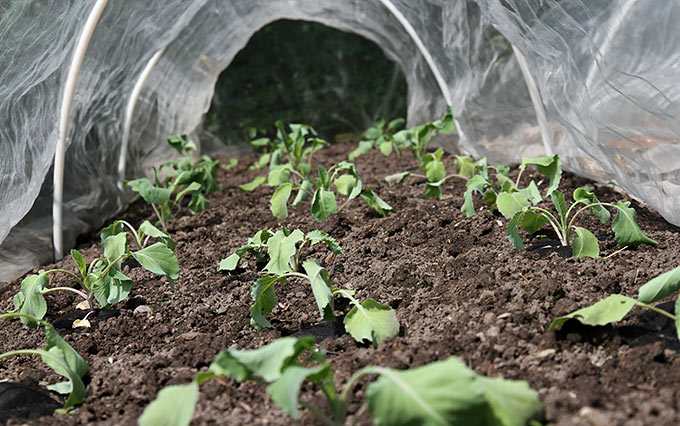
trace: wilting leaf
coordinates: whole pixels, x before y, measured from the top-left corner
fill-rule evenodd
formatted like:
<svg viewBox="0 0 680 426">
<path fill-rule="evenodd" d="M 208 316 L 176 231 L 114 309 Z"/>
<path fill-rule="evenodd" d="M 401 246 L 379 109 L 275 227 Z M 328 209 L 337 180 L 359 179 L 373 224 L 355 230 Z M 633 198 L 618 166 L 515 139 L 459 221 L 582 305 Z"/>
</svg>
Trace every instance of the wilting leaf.
<svg viewBox="0 0 680 426">
<path fill-rule="evenodd" d="M 314 219 L 321 222 L 325 220 L 328 216 L 337 212 L 337 205 L 334 193 L 323 188 L 319 188 L 314 194 L 314 196 L 312 200 L 311 213 Z"/>
<path fill-rule="evenodd" d="M 599 258 L 599 243 L 596 237 L 591 232 L 584 228 L 574 226 L 573 228 L 576 234 L 572 243 L 573 257 L 588 257 Z M 557 192 L 556 190 L 553 194 Z"/>
<path fill-rule="evenodd" d="M 360 304 L 353 298 L 349 299 L 354 306 L 346 316 L 344 322 L 345 328 L 352 336 L 358 342 L 365 340 L 372 342 L 377 347 L 384 339 L 396 336 L 399 331 L 399 324 L 394 310 L 388 306 L 369 299 Z"/>
<path fill-rule="evenodd" d="M 587 205 L 600 202 L 593 193 L 584 188 L 578 188 L 573 192 L 573 197 L 576 202 L 580 202 Z M 593 215 L 595 215 L 602 224 L 606 224 L 609 220 L 611 215 L 607 209 L 603 206 L 594 206 L 588 209 Z"/>
<path fill-rule="evenodd" d="M 612 224 L 612 228 L 615 234 L 619 247 L 641 244 L 647 244 L 655 246 L 659 243 L 645 236 L 639 227 L 636 221 L 636 213 L 634 209 L 629 207 L 630 202 L 626 202 L 624 203 L 619 201 L 616 205 L 618 212 Z"/>
<path fill-rule="evenodd" d="M 292 184 L 288 183 L 284 183 L 278 187 L 272 196 L 270 203 L 270 209 L 275 217 L 281 220 L 285 219 L 288 215 L 287 204 L 289 198 L 292 190 Z"/>
<path fill-rule="evenodd" d="M 316 367 L 310 368 L 294 365 L 284 369 L 284 371 L 280 378 L 267 386 L 267 393 L 271 396 L 273 401 L 285 412 L 299 420 L 299 412 L 297 408 L 299 402 L 298 397 L 301 386 L 304 380 L 313 376 L 321 376 L 331 374 L 330 364 L 323 364 Z"/>
<path fill-rule="evenodd" d="M 552 331 L 559 326 L 570 319 L 575 319 L 586 325 L 599 326 L 619 321 L 625 317 L 635 305 L 636 300 L 626 296 L 614 294 L 592 305 L 573 312 L 567 315 L 561 316 L 555 319 L 550 326 L 549 330 Z"/>
<path fill-rule="evenodd" d="M 385 216 L 394 211 L 392 207 L 381 199 L 378 195 L 374 193 L 371 189 L 366 189 L 361 192 L 361 196 L 369 206 L 376 210 L 380 215 Z"/>
<path fill-rule="evenodd" d="M 237 189 L 241 192 L 250 192 L 252 191 L 268 180 L 265 176 L 258 176 L 249 182 L 238 186 Z"/>
<path fill-rule="evenodd" d="M 169 280 L 173 281 L 178 278 L 179 268 L 179 264 L 176 256 L 166 245 L 161 242 L 157 243 L 138 251 L 132 253 L 132 256 L 146 269 L 158 275 L 165 275 Z"/>
<path fill-rule="evenodd" d="M 529 206 L 529 203 L 525 195 L 519 192 L 511 193 L 503 192 L 498 195 L 496 203 L 498 210 L 507 218 L 511 218 L 518 212 Z"/>
<path fill-rule="evenodd" d="M 322 231 L 317 230 L 313 230 L 306 234 L 305 239 L 309 241 L 312 245 L 322 242 L 326 244 L 333 254 L 337 255 L 342 253 L 342 249 L 338 242 L 332 237 L 328 234 Z"/>
<path fill-rule="evenodd" d="M 315 299 L 321 316 L 324 321 L 334 321 L 335 319 L 332 300 L 333 300 L 333 295 L 330 284 L 330 277 L 327 271 L 314 260 L 306 260 L 302 265 L 310 281 Z"/>
<path fill-rule="evenodd" d="M 47 287 L 49 283 L 48 275 L 43 270 L 39 274 L 26 277 L 21 283 L 21 294 L 23 294 L 23 301 L 19 313 L 30 315 L 39 319 L 43 318 L 47 311 L 47 306 L 41 291 Z M 35 320 L 22 316 L 21 322 L 30 327 L 34 328 L 39 325 Z M 17 300 L 15 297 L 15 305 Z"/>
<path fill-rule="evenodd" d="M 304 239 L 304 234 L 298 229 L 297 229 L 287 236 L 282 231 L 278 231 L 266 241 L 270 260 L 264 268 L 273 274 L 281 275 L 293 271 L 290 262 L 291 258 L 296 254 L 296 244 Z"/>
<path fill-rule="evenodd" d="M 255 303 L 250 307 L 251 323 L 255 328 L 274 328 L 271 324 L 264 316 L 264 314 L 271 312 L 276 305 L 276 296 L 274 286 L 279 280 L 277 276 L 266 275 L 258 279 L 253 286 L 251 293 L 252 298 Z"/>
</svg>

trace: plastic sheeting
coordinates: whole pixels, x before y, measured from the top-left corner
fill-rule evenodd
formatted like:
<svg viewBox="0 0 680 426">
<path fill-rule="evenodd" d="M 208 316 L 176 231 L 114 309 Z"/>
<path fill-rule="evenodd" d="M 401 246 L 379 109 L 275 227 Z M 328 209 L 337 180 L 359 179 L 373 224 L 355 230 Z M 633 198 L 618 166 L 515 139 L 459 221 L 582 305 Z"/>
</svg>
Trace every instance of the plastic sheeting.
<svg viewBox="0 0 680 426">
<path fill-rule="evenodd" d="M 659 210 L 669 221 L 680 225 L 679 149 L 680 85 L 677 81 L 680 60 L 680 1 L 668 0 L 392 0 L 394 6 L 413 27 L 443 78 L 461 136 L 443 142 L 451 151 L 460 150 L 499 162 L 517 161 L 522 155 L 540 155 L 543 151 L 535 108 L 545 109 L 547 120 L 542 129 L 553 136 L 553 147 L 569 169 L 605 182 L 614 179 L 623 189 Z M 66 246 L 74 244 L 76 234 L 98 227 L 128 201 L 128 194 L 117 189 L 117 163 L 127 102 L 140 73 L 157 50 L 167 48 L 143 88 L 135 110 L 127 153 L 129 178 L 142 175 L 148 166 L 171 155 L 164 142 L 169 134 L 194 132 L 209 106 L 216 78 L 253 34 L 266 24 L 282 18 L 314 21 L 371 39 L 402 67 L 408 84 L 408 123 L 415 124 L 441 116 L 447 106 L 442 90 L 411 36 L 380 0 L 120 0 L 108 4 L 94 33 L 77 85 L 69 132 L 65 182 Z M 90 0 L 0 0 L 0 49 L 3 53 L 0 81 L 0 282 L 51 258 L 51 169 L 58 132 L 58 109 L 74 46 L 94 2 Z M 523 53 L 542 102 L 534 106 L 511 46 Z"/>
</svg>

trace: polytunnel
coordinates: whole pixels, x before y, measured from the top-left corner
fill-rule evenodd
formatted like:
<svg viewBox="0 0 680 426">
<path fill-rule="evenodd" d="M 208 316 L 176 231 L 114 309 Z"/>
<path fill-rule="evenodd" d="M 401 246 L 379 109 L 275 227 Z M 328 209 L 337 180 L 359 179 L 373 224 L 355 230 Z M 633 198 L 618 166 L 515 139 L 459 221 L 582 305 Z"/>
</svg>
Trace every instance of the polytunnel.
<svg viewBox="0 0 680 426">
<path fill-rule="evenodd" d="M 8 281 L 73 246 L 76 235 L 98 228 L 131 199 L 119 186 L 120 173 L 133 178 L 171 155 L 164 142 L 169 134 L 194 133 L 209 106 L 216 79 L 257 30 L 278 19 L 310 20 L 370 39 L 402 67 L 408 84 L 408 124 L 415 125 L 441 116 L 449 104 L 455 117 L 459 137 L 442 142 L 449 151 L 489 157 L 492 162 L 518 161 L 523 155 L 560 154 L 565 168 L 601 182 L 615 181 L 624 191 L 657 209 L 670 223 L 679 224 L 680 94 L 677 75 L 680 59 L 680 3 L 672 0 L 543 0 L 355 0 L 347 1 L 291 0 L 95 1 L 73 0 L 1 0 L 0 5 L 0 47 L 4 58 L 0 73 L 0 242 L 0 280 Z M 58 147 L 65 145 L 63 207 L 52 209 L 61 170 Z M 62 225 L 54 227 L 53 212 L 61 211 Z"/>
</svg>

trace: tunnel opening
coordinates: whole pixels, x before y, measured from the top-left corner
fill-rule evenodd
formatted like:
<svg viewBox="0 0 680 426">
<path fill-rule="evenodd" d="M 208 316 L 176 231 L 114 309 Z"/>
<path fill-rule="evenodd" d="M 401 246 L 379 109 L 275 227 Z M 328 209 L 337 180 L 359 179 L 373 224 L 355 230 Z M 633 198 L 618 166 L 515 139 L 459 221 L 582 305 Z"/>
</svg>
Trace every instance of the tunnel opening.
<svg viewBox="0 0 680 426">
<path fill-rule="evenodd" d="M 315 128 L 320 136 L 332 142 L 358 136 L 379 117 L 390 119 L 407 116 L 407 83 L 400 66 L 386 56 L 376 44 L 366 38 L 309 21 L 279 20 L 265 26 L 252 36 L 248 43 L 236 56 L 228 68 L 219 76 L 210 108 L 204 119 L 203 128 L 229 144 L 244 143 L 255 134 L 274 136 L 274 123 L 278 120 L 288 123 L 305 123 Z"/>
</svg>

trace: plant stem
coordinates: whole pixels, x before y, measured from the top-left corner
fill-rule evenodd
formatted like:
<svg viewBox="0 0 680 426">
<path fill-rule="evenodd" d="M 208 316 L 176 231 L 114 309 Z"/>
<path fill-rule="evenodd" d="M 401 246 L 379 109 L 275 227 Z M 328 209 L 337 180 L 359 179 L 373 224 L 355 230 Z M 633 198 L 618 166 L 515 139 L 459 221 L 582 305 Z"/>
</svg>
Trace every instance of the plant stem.
<svg viewBox="0 0 680 426">
<path fill-rule="evenodd" d="M 0 359 L 1 359 L 16 355 L 42 355 L 41 351 L 40 350 L 32 349 L 25 349 L 23 350 L 18 350 L 7 352 L 0 354 Z"/>
<path fill-rule="evenodd" d="M 82 285 L 83 283 L 82 279 L 75 274 L 67 270 L 61 269 L 54 269 L 46 271 L 46 274 L 54 273 L 59 272 L 64 273 L 74 278 L 78 283 Z"/>
<path fill-rule="evenodd" d="M 121 260 L 130 256 L 126 253 L 124 253 L 119 256 L 104 269 L 100 274 L 102 277 L 106 275 L 113 265 L 114 265 Z"/>
<path fill-rule="evenodd" d="M 157 217 L 158 217 L 164 232 L 168 233 L 164 218 L 163 217 L 158 210 L 155 205 L 156 204 L 151 204 L 152 208 L 154 211 Z"/>
<path fill-rule="evenodd" d="M 307 409 L 315 416 L 327 426 L 337 426 L 342 425 L 335 422 L 327 416 L 318 408 L 304 401 L 300 400 L 300 404 Z"/>
<path fill-rule="evenodd" d="M 119 220 L 119 222 L 128 227 L 132 233 L 136 243 L 139 249 L 142 249 L 142 243 L 136 230 L 131 224 L 124 220 Z"/>
<path fill-rule="evenodd" d="M 68 287 L 53 287 L 55 288 L 50 288 L 40 292 L 42 293 L 40 294 L 47 294 L 56 291 L 69 291 L 77 294 L 86 300 L 90 303 L 90 300 L 88 296 L 83 292 L 79 290 Z M 92 308 L 92 305 L 89 306 Z"/>
<path fill-rule="evenodd" d="M 570 244 L 566 238 L 567 234 L 567 230 L 560 231 L 560 221 L 549 211 L 545 209 L 538 207 L 529 207 L 528 210 L 532 210 L 537 211 L 541 213 L 546 217 L 556 233 L 559 239 L 563 246 L 567 246 Z"/>
<path fill-rule="evenodd" d="M 637 301 L 636 300 L 635 305 L 649 309 L 666 317 L 674 321 L 676 321 L 676 316 L 669 313 L 663 310 L 647 304 Z"/>
<path fill-rule="evenodd" d="M 337 214 L 339 214 L 349 203 L 353 199 L 348 199 L 339 207 L 336 213 Z"/>
<path fill-rule="evenodd" d="M 4 314 L 0 315 L 0 319 L 10 319 L 18 317 L 23 317 L 31 319 L 39 323 L 44 324 L 42 325 L 48 324 L 47 322 L 34 316 L 27 314 L 16 312 L 11 312 Z"/>
</svg>

